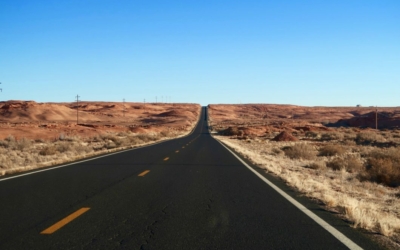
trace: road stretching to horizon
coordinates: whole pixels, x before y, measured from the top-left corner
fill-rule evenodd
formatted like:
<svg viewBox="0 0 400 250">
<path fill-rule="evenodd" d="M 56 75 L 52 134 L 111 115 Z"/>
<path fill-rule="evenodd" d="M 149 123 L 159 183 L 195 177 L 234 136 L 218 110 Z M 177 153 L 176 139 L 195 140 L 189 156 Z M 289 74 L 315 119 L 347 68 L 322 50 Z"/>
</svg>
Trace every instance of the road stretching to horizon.
<svg viewBox="0 0 400 250">
<path fill-rule="evenodd" d="M 204 107 L 198 125 L 189 136 L 78 163 L 63 167 L 12 178 L 8 176 L 0 178 L 0 249 L 271 249 L 348 249 L 344 244 L 264 182 L 209 134 L 207 126 L 207 113 Z M 358 246 L 365 249 L 376 249 L 380 247 L 358 231 L 297 193 L 275 178 L 255 168 L 260 173 L 315 214 L 330 224 Z"/>
</svg>

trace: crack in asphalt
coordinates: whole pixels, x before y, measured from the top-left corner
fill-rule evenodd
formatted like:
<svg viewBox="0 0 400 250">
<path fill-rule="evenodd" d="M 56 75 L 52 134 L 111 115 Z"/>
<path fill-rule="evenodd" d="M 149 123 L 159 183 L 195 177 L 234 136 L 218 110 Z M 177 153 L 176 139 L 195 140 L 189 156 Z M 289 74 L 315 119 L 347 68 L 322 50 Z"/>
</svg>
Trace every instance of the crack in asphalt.
<svg viewBox="0 0 400 250">
<path fill-rule="evenodd" d="M 154 221 L 152 222 L 147 226 L 146 227 L 142 234 L 143 239 L 144 237 L 144 242 L 140 247 L 141 250 L 144 250 L 149 249 L 148 246 L 154 238 L 155 234 L 154 230 L 156 229 L 157 224 L 161 223 L 166 218 L 167 214 L 166 209 L 173 203 L 170 203 L 157 212 L 158 213 L 159 213 Z"/>
</svg>

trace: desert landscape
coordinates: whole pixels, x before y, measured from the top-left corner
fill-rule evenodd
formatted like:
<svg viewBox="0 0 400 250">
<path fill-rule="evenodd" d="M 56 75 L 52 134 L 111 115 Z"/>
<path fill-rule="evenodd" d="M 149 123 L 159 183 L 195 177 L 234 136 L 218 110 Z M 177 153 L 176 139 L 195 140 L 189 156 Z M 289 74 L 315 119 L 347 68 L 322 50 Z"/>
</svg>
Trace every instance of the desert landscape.
<svg viewBox="0 0 400 250">
<path fill-rule="evenodd" d="M 327 210 L 337 215 L 382 243 L 389 249 L 399 249 L 400 243 L 400 107 L 387 108 L 363 107 L 306 107 L 291 105 L 258 104 L 226 105 L 209 105 L 209 119 L 210 129 L 214 137 L 236 151 L 259 167 L 276 176 L 304 195 L 314 200 Z M 377 123 L 379 130 L 375 129 Z"/>
<path fill-rule="evenodd" d="M 68 162 L 87 157 L 143 145 L 186 135 L 193 129 L 199 119 L 200 105 L 194 104 L 107 102 L 51 103 L 38 103 L 34 101 L 6 101 L 0 103 L 0 175 L 28 170 Z"/>
</svg>

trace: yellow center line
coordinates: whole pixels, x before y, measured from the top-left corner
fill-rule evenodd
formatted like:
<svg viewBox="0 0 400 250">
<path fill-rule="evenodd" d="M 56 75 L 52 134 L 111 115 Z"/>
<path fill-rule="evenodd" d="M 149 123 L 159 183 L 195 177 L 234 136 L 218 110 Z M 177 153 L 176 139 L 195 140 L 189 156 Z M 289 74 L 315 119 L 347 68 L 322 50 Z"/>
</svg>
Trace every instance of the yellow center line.
<svg viewBox="0 0 400 250">
<path fill-rule="evenodd" d="M 185 148 L 185 146 L 181 147 L 184 148 Z"/>
<path fill-rule="evenodd" d="M 142 177 L 151 171 L 149 170 L 145 170 L 145 171 L 139 174 L 138 176 Z"/>
<path fill-rule="evenodd" d="M 91 208 L 88 207 L 84 207 L 80 209 L 66 217 L 48 228 L 41 232 L 41 234 L 51 234 L 60 229 L 60 228 L 64 226 L 81 215 L 86 212 Z"/>
<path fill-rule="evenodd" d="M 163 160 L 165 161 L 169 160 L 169 157 L 167 157 Z"/>
<path fill-rule="evenodd" d="M 179 150 L 174 151 L 177 153 L 179 153 Z"/>
</svg>

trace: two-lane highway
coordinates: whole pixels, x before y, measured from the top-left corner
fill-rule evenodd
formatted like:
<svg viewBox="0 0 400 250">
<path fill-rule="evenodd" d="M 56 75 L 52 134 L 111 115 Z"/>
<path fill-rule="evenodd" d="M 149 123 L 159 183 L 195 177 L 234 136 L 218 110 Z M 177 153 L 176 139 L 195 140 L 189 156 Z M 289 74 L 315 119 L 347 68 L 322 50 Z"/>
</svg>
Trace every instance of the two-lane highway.
<svg viewBox="0 0 400 250">
<path fill-rule="evenodd" d="M 3 177 L 0 181 L 0 249 L 347 249 L 345 245 L 299 209 L 275 191 L 246 167 L 207 132 L 206 113 L 203 108 L 202 117 L 191 135 L 151 146 L 123 152 L 50 170 L 10 179 Z M 305 206 L 326 217 L 357 246 L 364 248 L 377 249 L 376 245 L 344 223 L 323 211 L 317 211 L 315 204 L 305 201 Z"/>
</svg>

